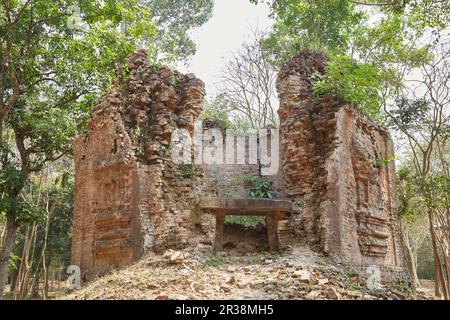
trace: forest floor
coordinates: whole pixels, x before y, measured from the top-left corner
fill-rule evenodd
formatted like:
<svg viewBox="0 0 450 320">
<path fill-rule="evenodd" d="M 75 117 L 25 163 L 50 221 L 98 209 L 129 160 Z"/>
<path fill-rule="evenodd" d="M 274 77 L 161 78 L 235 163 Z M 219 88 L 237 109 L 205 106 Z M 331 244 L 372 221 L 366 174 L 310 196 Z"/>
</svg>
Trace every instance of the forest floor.
<svg viewBox="0 0 450 320">
<path fill-rule="evenodd" d="M 357 275 L 351 273 L 343 267 L 312 251 L 305 245 L 298 245 L 278 254 L 261 251 L 243 254 L 234 250 L 229 250 L 217 255 L 211 255 L 209 247 L 198 248 L 194 251 L 180 251 L 168 250 L 163 255 L 149 254 L 137 263 L 119 271 L 112 272 L 86 285 L 81 289 L 69 293 L 58 299 L 154 299 L 158 300 L 173 299 L 329 299 L 338 300 L 349 299 L 353 300 L 398 299 L 433 299 L 432 295 L 425 290 L 414 292 L 399 282 L 370 291 Z"/>
</svg>

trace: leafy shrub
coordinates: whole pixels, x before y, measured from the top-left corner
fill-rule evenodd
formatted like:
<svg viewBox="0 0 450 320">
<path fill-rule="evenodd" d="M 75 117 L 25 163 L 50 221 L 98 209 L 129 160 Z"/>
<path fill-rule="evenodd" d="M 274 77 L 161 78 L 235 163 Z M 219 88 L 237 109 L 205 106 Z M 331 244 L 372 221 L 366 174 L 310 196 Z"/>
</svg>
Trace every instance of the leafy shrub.
<svg viewBox="0 0 450 320">
<path fill-rule="evenodd" d="M 172 75 L 170 79 L 170 81 L 171 85 L 176 86 L 177 86 L 181 83 L 182 77 L 181 79 L 181 74 L 179 72 L 175 71 Z"/>
<path fill-rule="evenodd" d="M 227 129 L 231 129 L 233 125 L 232 124 L 229 118 L 229 111 L 223 100 L 217 99 L 214 102 L 206 104 L 201 115 L 200 114 L 199 120 L 203 121 L 207 120 L 215 125 L 214 126 L 224 130 Z"/>
<path fill-rule="evenodd" d="M 271 183 L 264 179 L 258 178 L 251 178 L 250 182 L 249 180 L 250 185 L 247 189 L 247 194 L 249 197 L 258 198 L 275 198 L 276 196 L 275 192 L 272 187 Z"/>
<path fill-rule="evenodd" d="M 219 95 L 212 101 L 206 103 L 202 113 L 199 118 L 199 120 L 204 122 L 208 122 L 213 125 L 212 127 L 218 128 L 224 131 L 227 129 L 231 129 L 236 133 L 242 134 L 250 132 L 255 132 L 251 122 L 248 117 L 248 116 L 236 110 L 232 107 L 230 103 L 223 95 Z"/>
</svg>

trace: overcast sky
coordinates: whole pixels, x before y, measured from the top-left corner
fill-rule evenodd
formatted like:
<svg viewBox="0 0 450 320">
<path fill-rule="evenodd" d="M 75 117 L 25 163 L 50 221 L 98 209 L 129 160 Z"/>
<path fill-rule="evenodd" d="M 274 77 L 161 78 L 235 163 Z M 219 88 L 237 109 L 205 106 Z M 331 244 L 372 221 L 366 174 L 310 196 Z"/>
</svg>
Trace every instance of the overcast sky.
<svg viewBox="0 0 450 320">
<path fill-rule="evenodd" d="M 268 6 L 264 4 L 254 5 L 247 0 L 215 0 L 215 5 L 212 18 L 202 27 L 191 32 L 191 37 L 197 45 L 197 54 L 189 61 L 187 66 L 183 65 L 176 66 L 183 73 L 191 72 L 205 82 L 207 91 L 208 98 L 211 98 L 216 92 L 215 83 L 217 83 L 225 62 L 229 60 L 232 52 L 238 50 L 244 41 L 251 35 L 251 31 L 257 28 L 262 31 L 271 26 L 272 21 L 268 16 L 270 12 Z"/>
</svg>

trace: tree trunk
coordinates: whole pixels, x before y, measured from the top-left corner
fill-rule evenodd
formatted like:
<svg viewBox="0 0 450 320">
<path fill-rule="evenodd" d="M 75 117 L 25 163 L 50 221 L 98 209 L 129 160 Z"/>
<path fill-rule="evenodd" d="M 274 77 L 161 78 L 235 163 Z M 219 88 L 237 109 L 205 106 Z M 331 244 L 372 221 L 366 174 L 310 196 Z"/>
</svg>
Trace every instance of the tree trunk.
<svg viewBox="0 0 450 320">
<path fill-rule="evenodd" d="M 54 288 L 54 284 L 55 274 L 53 270 L 51 273 L 50 271 L 50 288 L 49 292 L 53 292 Z"/>
<path fill-rule="evenodd" d="M 32 284 L 31 295 L 33 297 L 38 297 L 39 293 L 40 282 L 41 274 L 41 268 L 40 261 L 37 265 L 36 270 L 33 276 Z"/>
<path fill-rule="evenodd" d="M 6 227 L 2 228 L 4 227 L 1 228 L 0 239 L 0 248 L 2 248 L 5 241 L 6 235 Z"/>
<path fill-rule="evenodd" d="M 444 297 L 446 300 L 448 297 L 447 284 L 444 278 L 441 261 L 438 250 L 437 245 L 436 233 L 435 232 L 433 220 L 433 216 L 431 212 L 428 213 L 429 218 L 431 238 L 432 240 L 433 253 L 435 265 L 435 295 L 438 297 Z"/>
<path fill-rule="evenodd" d="M 49 271 L 48 269 L 44 269 L 44 273 L 43 288 L 43 299 L 46 300 L 47 300 L 48 296 L 49 286 Z"/>
<path fill-rule="evenodd" d="M 52 214 L 52 210 L 49 209 L 49 202 L 48 195 L 47 193 L 46 210 L 47 215 L 46 220 L 45 231 L 44 242 L 42 252 L 42 263 L 44 274 L 44 282 L 43 299 L 46 300 L 48 295 L 48 278 L 49 272 L 48 274 L 48 269 L 51 263 L 51 255 L 49 252 L 49 256 L 48 263 L 49 261 L 49 266 L 47 267 L 46 253 L 48 237 L 51 219 Z"/>
<path fill-rule="evenodd" d="M 416 257 L 413 253 L 412 247 L 411 247 L 405 225 L 401 222 L 400 223 L 401 229 L 403 230 L 402 233 L 401 242 L 403 249 L 405 253 L 405 261 L 409 272 L 413 287 L 417 289 L 420 285 L 420 284 L 417 273 L 417 262 Z"/>
<path fill-rule="evenodd" d="M 10 290 L 12 292 L 16 291 L 15 290 L 18 279 L 19 274 L 18 273 L 18 267 L 16 263 L 16 268 L 10 276 L 11 277 Z"/>
<path fill-rule="evenodd" d="M 31 283 L 30 297 L 31 296 L 33 298 L 37 297 L 38 295 L 39 278 L 37 279 L 34 277 L 33 276 Z"/>
<path fill-rule="evenodd" d="M 7 282 L 8 274 L 9 259 L 11 251 L 14 250 L 16 233 L 18 225 L 15 220 L 14 214 L 8 213 L 7 216 L 6 237 L 4 245 L 2 249 L 0 260 L 0 300 L 2 299 L 5 286 Z"/>
</svg>

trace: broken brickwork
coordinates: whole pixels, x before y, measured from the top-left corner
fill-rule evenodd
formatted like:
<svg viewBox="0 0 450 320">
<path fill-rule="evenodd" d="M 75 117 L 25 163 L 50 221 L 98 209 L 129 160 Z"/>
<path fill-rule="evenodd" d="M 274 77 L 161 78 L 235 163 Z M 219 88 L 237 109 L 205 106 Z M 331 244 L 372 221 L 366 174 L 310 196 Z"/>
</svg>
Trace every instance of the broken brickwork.
<svg viewBox="0 0 450 320">
<path fill-rule="evenodd" d="M 296 214 L 292 215 L 296 231 L 310 243 L 339 262 L 359 268 L 364 268 L 370 265 L 378 265 L 388 275 L 405 270 L 401 244 L 401 235 L 397 219 L 394 162 L 387 160 L 393 157 L 393 144 L 386 129 L 367 120 L 350 105 L 340 102 L 334 97 L 314 97 L 311 87 L 311 77 L 316 74 L 324 74 L 327 60 L 324 55 L 304 51 L 283 67 L 279 74 L 277 84 L 280 101 L 281 168 L 286 195 L 294 201 Z"/>
</svg>

